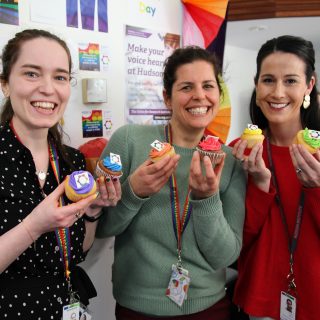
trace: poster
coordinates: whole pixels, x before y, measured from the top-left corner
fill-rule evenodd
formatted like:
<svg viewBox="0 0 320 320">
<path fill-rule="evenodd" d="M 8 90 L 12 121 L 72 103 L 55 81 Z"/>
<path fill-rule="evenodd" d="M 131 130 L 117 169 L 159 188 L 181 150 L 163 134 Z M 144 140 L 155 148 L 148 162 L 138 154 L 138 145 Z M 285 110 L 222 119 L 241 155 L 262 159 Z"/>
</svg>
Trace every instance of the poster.
<svg viewBox="0 0 320 320">
<path fill-rule="evenodd" d="M 159 32 L 126 25 L 125 45 L 126 51 L 125 59 L 126 67 L 126 120 L 128 123 L 151 124 L 161 124 L 165 122 L 169 119 L 171 114 L 164 104 L 162 93 L 162 85 L 163 65 L 166 58 L 176 48 L 180 46 L 180 36 L 175 34 Z"/>
<path fill-rule="evenodd" d="M 102 110 L 91 110 L 87 111 L 83 111 L 82 114 L 82 124 L 83 138 L 94 137 L 102 137 L 103 135 L 103 125 Z"/>
<path fill-rule="evenodd" d="M 81 29 L 103 32 L 108 32 L 108 13 L 107 0 L 66 0 L 67 24 L 68 27 L 72 27 L 79 28 L 79 24 Z M 80 9 L 80 12 L 77 11 Z"/>
<path fill-rule="evenodd" d="M 79 68 L 80 70 L 93 71 L 100 71 L 100 53 L 99 44 L 91 43 L 82 43 L 80 44 L 79 45 Z"/>
<path fill-rule="evenodd" d="M 34 22 L 53 25 L 62 27 L 66 26 L 66 8 L 65 0 L 54 0 L 56 1 L 48 0 L 30 0 L 30 20 Z"/>
<path fill-rule="evenodd" d="M 108 33 L 108 4 L 107 0 L 30 0 L 30 20 L 34 22 L 59 26 L 64 27 L 83 28 L 81 29 Z M 4 2 L 18 2 L 18 0 L 8 0 Z M 0 0 L 0 5 L 5 1 Z"/>
<path fill-rule="evenodd" d="M 19 0 L 0 0 L 0 23 L 14 25 L 19 25 Z"/>
</svg>

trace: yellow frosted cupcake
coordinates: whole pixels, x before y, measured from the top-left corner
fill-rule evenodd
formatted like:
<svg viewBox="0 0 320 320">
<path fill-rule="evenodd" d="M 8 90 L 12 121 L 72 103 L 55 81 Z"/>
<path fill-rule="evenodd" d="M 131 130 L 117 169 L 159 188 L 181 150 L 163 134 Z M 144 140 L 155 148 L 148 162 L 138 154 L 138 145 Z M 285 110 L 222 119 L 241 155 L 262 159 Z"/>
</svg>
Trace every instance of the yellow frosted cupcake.
<svg viewBox="0 0 320 320">
<path fill-rule="evenodd" d="M 251 149 L 254 145 L 258 143 L 262 143 L 264 139 L 264 136 L 261 129 L 259 129 L 257 125 L 249 124 L 248 124 L 247 128 L 245 128 L 240 138 L 242 140 L 246 140 L 247 142 L 247 148 Z"/>
<path fill-rule="evenodd" d="M 308 128 L 303 129 L 305 130 L 300 130 L 297 134 L 294 143 L 304 145 L 307 150 L 312 154 L 314 154 L 320 147 L 320 131 L 313 130 L 309 130 Z"/>
<path fill-rule="evenodd" d="M 150 158 L 152 162 L 156 162 L 168 155 L 170 156 L 174 156 L 175 155 L 175 151 L 173 146 L 170 144 L 165 142 L 161 142 L 157 140 L 155 140 L 151 145 L 152 148 L 149 153 L 149 158 Z"/>
<path fill-rule="evenodd" d="M 94 179 L 90 172 L 81 170 L 79 171 L 75 171 L 70 175 L 66 177 L 65 189 L 65 193 L 68 199 L 74 202 L 76 202 L 89 196 L 95 194 L 97 189 L 95 180 Z"/>
</svg>

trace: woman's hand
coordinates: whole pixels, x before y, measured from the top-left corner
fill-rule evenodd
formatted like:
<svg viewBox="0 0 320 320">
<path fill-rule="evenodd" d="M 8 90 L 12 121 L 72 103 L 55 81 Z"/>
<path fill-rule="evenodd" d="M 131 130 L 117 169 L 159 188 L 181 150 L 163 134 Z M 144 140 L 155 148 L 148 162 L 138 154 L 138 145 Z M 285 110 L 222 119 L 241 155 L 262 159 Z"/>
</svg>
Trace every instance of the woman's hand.
<svg viewBox="0 0 320 320">
<path fill-rule="evenodd" d="M 319 150 L 313 155 L 308 152 L 305 147 L 301 145 L 296 145 L 294 144 L 289 148 L 292 161 L 297 173 L 297 176 L 302 185 L 306 187 L 320 187 L 320 152 Z"/>
<path fill-rule="evenodd" d="M 221 162 L 213 168 L 212 163 L 209 157 L 205 156 L 203 160 L 203 163 L 205 171 L 205 175 L 202 174 L 200 156 L 198 151 L 195 151 L 192 158 L 190 167 L 189 184 L 192 195 L 194 199 L 202 199 L 207 198 L 218 192 L 219 186 L 222 170 L 224 163 L 224 157 Z"/>
<path fill-rule="evenodd" d="M 111 179 L 102 176 L 96 179 L 98 195 L 96 199 L 92 202 L 86 211 L 87 216 L 96 216 L 100 212 L 103 207 L 116 206 L 117 202 L 121 199 L 121 185 L 118 178 Z"/>
<path fill-rule="evenodd" d="M 270 170 L 266 167 L 265 163 L 262 157 L 263 149 L 263 145 L 259 143 L 255 145 L 251 150 L 249 156 L 245 155 L 246 145 L 247 147 L 247 141 L 243 140 L 239 140 L 234 146 L 232 152 L 233 156 L 241 162 L 244 170 L 251 176 L 253 181 L 258 188 L 268 193 L 270 186 L 271 174 Z"/>
<path fill-rule="evenodd" d="M 64 194 L 65 188 L 65 181 L 63 181 L 57 188 L 35 207 L 31 213 L 24 219 L 24 224 L 34 240 L 44 233 L 55 230 L 57 228 L 69 227 L 73 225 L 77 219 L 79 219 L 84 213 L 97 196 L 96 194 L 90 196 L 75 203 L 60 207 L 59 202 L 60 197 Z"/>
<path fill-rule="evenodd" d="M 142 164 L 133 172 L 129 178 L 130 185 L 135 195 L 142 198 L 148 197 L 158 192 L 165 185 L 177 166 L 180 156 L 176 154 L 172 157 L 170 156 L 166 156 L 162 159 L 154 163 L 148 159 Z"/>
</svg>

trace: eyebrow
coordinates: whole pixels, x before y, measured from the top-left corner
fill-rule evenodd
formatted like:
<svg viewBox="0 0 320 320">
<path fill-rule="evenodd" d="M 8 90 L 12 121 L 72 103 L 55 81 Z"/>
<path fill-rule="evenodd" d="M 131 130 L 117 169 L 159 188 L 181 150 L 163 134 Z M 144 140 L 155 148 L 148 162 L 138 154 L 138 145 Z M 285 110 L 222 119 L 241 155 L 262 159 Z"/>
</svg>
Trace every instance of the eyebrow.
<svg viewBox="0 0 320 320">
<path fill-rule="evenodd" d="M 37 65 L 29 64 L 25 64 L 20 67 L 22 68 L 30 68 L 38 70 L 41 70 L 41 67 Z M 69 71 L 62 68 L 58 68 L 54 71 L 59 72 L 65 73 L 69 75 L 70 74 Z"/>
<path fill-rule="evenodd" d="M 283 77 L 300 77 L 300 75 L 296 74 L 287 74 Z M 261 77 L 276 77 L 272 74 L 261 74 Z"/>
<path fill-rule="evenodd" d="M 189 81 L 184 81 L 176 84 L 179 86 L 180 85 L 191 85 L 195 82 Z M 217 80 L 216 82 L 213 78 L 212 80 L 205 80 L 201 82 L 204 83 L 209 83 L 214 82 L 212 83 L 217 83 Z"/>
</svg>

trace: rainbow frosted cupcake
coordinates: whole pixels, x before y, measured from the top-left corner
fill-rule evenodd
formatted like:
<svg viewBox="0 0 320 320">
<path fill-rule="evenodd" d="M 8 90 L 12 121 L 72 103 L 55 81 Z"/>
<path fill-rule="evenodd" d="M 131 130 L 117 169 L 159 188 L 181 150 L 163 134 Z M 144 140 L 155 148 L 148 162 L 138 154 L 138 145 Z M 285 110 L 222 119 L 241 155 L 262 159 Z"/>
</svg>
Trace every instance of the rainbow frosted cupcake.
<svg viewBox="0 0 320 320">
<path fill-rule="evenodd" d="M 88 197 L 91 195 L 95 194 L 97 189 L 95 180 L 94 179 L 90 172 L 81 170 L 79 171 L 75 171 L 70 175 L 66 177 L 65 189 L 65 193 L 68 199 L 74 202 L 76 202 L 80 200 Z"/>
<path fill-rule="evenodd" d="M 110 156 L 107 156 L 103 159 L 98 161 L 95 171 L 95 172 L 98 177 L 103 176 L 106 178 L 112 178 L 110 179 L 116 178 L 120 178 L 123 174 L 122 170 L 122 166 L 120 156 L 116 154 L 110 153 Z"/>
<path fill-rule="evenodd" d="M 217 164 L 221 163 L 222 160 L 225 154 L 222 149 L 221 144 L 218 137 L 212 136 L 211 137 L 210 135 L 205 137 L 205 139 L 201 140 L 196 148 L 200 155 L 200 156 L 202 160 L 204 156 L 208 156 L 210 159 L 213 165 L 217 165 Z"/>
<path fill-rule="evenodd" d="M 259 129 L 257 125 L 249 124 L 248 124 L 247 128 L 245 128 L 240 138 L 242 140 L 246 140 L 247 142 L 247 148 L 251 149 L 254 145 L 258 143 L 262 143 L 265 137 L 264 136 L 261 129 Z"/>
<path fill-rule="evenodd" d="M 172 157 L 173 156 L 175 155 L 175 151 L 173 146 L 170 144 L 165 142 L 161 142 L 157 140 L 155 140 L 151 145 L 152 148 L 149 153 L 149 158 L 150 158 L 152 162 L 156 162 L 168 155 Z"/>
<path fill-rule="evenodd" d="M 308 128 L 303 129 L 305 130 L 300 130 L 297 134 L 294 143 L 304 145 L 307 150 L 312 154 L 314 154 L 320 147 L 320 131 L 313 130 L 309 130 Z"/>
</svg>

